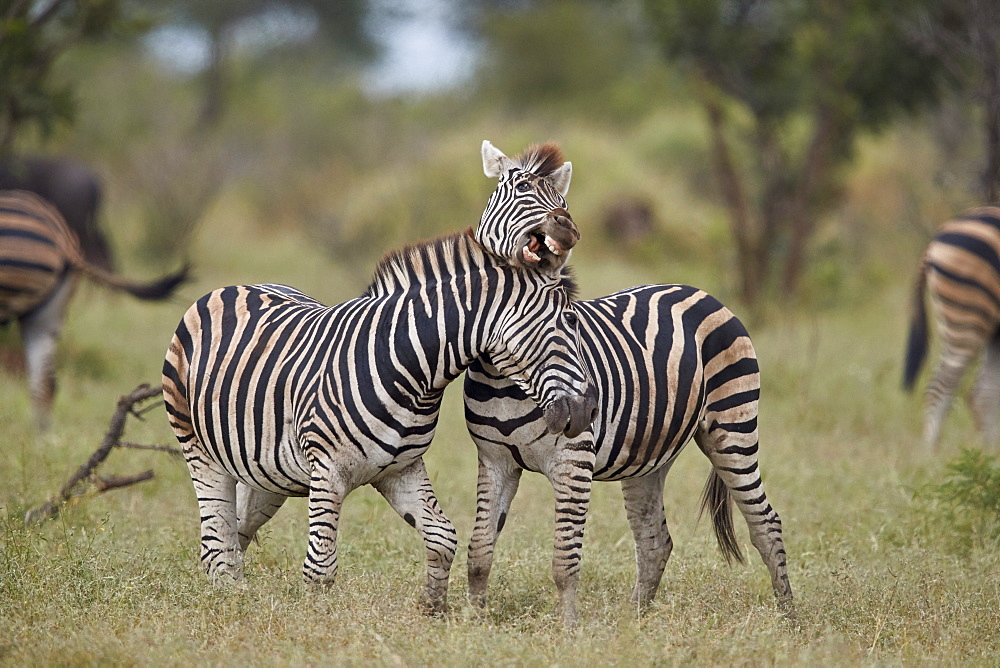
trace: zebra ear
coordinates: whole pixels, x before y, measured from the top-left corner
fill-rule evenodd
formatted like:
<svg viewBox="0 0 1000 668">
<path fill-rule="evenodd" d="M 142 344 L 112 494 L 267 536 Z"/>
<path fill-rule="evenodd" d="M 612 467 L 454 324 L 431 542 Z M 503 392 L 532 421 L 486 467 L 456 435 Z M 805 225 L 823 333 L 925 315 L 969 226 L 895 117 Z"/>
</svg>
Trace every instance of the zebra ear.
<svg viewBox="0 0 1000 668">
<path fill-rule="evenodd" d="M 572 166 L 571 162 L 567 161 L 562 166 L 555 170 L 545 178 L 564 198 L 569 189 L 572 172 Z"/>
<path fill-rule="evenodd" d="M 492 178 L 500 178 L 512 165 L 510 159 L 501 151 L 491 144 L 488 140 L 484 140 L 482 146 L 483 169 L 486 176 Z"/>
</svg>

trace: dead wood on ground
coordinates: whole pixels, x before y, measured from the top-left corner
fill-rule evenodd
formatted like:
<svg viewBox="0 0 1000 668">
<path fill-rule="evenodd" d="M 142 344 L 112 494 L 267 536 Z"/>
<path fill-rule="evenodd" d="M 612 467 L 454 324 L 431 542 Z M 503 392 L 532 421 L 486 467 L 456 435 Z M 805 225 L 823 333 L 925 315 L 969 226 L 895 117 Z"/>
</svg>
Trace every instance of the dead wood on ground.
<svg viewBox="0 0 1000 668">
<path fill-rule="evenodd" d="M 83 465 L 73 474 L 56 495 L 43 504 L 28 511 L 25 516 L 25 523 L 37 523 L 56 517 L 61 507 L 72 498 L 94 490 L 99 493 L 132 485 L 153 478 L 154 472 L 150 470 L 131 475 L 121 475 L 99 476 L 97 470 L 115 448 L 141 449 L 161 451 L 180 456 L 180 451 L 176 448 L 159 445 L 144 445 L 121 441 L 128 416 L 131 415 L 141 420 L 144 413 L 160 404 L 156 403 L 143 407 L 137 406 L 161 394 L 161 389 L 144 383 L 130 393 L 119 398 L 102 443 Z"/>
</svg>

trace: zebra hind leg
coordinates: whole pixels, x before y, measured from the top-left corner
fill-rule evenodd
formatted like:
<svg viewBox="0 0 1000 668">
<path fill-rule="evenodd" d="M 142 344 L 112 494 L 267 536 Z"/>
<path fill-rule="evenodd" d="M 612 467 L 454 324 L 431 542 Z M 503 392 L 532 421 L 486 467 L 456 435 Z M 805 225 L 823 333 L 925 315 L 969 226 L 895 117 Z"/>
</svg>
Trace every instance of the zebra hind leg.
<svg viewBox="0 0 1000 668">
<path fill-rule="evenodd" d="M 196 450 L 191 450 L 190 445 L 185 448 L 185 455 L 198 502 L 201 519 L 201 562 L 204 569 L 213 582 L 223 584 L 243 581 L 243 552 L 240 546 L 237 531 L 236 502 L 236 480 L 215 463 L 205 458 Z"/>
<path fill-rule="evenodd" d="M 653 600 L 659 587 L 666 564 L 672 551 L 673 545 L 666 521 L 663 505 L 663 490 L 664 480 L 669 468 L 669 464 L 644 477 L 622 480 L 622 488 L 627 517 L 634 537 L 637 574 L 635 587 L 631 599 L 637 606 L 644 607 Z"/>
<path fill-rule="evenodd" d="M 251 487 L 239 481 L 236 487 L 239 544 L 242 551 L 246 551 L 250 543 L 255 537 L 260 527 L 273 517 L 287 498 L 283 495 L 262 491 Z"/>
<path fill-rule="evenodd" d="M 960 382 L 969 366 L 978 355 L 979 351 L 961 347 L 946 340 L 943 344 L 943 350 L 939 364 L 925 391 L 924 401 L 925 405 L 924 438 L 925 445 L 928 450 L 933 449 L 939 439 L 944 420 L 950 408 Z"/>
<path fill-rule="evenodd" d="M 416 461 L 399 471 L 393 472 L 374 482 L 373 486 L 383 495 L 395 511 L 421 535 L 426 549 L 427 565 L 427 580 L 420 602 L 426 611 L 432 614 L 443 614 L 447 609 L 447 595 L 450 570 L 457 548 L 457 535 L 453 524 L 441 510 L 427 474 L 423 460 L 418 457 Z"/>
<path fill-rule="evenodd" d="M 695 435 L 696 442 L 712 463 L 716 473 L 728 489 L 748 526 L 751 542 L 759 553 L 770 574 L 773 590 L 780 609 L 788 613 L 792 612 L 792 593 L 787 574 L 786 554 L 783 541 L 780 517 L 767 500 L 758 466 L 758 444 L 756 424 L 756 410 L 752 417 L 735 422 L 731 419 L 737 416 L 713 415 L 701 424 Z M 752 430 L 744 430 L 753 421 Z M 710 431 L 706 424 L 711 424 L 715 427 Z"/>
<path fill-rule="evenodd" d="M 470 600 L 474 606 L 485 608 L 489 576 L 491 571 L 495 546 L 498 536 L 504 525 L 513 499 L 517 491 L 522 470 L 503 460 L 495 461 L 485 458 L 480 453 L 479 462 L 479 473 L 477 483 L 477 512 L 468 550 L 468 583 Z"/>
<path fill-rule="evenodd" d="M 998 417 L 1000 417 L 1000 337 L 995 336 L 986 348 L 982 366 L 977 379 L 972 389 L 970 404 L 978 426 L 983 435 L 984 439 L 989 446 L 996 447 L 1000 438 L 1000 429 L 998 429 Z"/>
<path fill-rule="evenodd" d="M 56 387 L 55 370 L 55 358 L 58 336 L 62 326 L 67 303 L 73 292 L 74 282 L 70 276 L 63 280 L 45 303 L 33 311 L 19 318 L 19 323 L 24 350 L 25 363 L 36 424 L 41 431 L 48 427 Z"/>
</svg>

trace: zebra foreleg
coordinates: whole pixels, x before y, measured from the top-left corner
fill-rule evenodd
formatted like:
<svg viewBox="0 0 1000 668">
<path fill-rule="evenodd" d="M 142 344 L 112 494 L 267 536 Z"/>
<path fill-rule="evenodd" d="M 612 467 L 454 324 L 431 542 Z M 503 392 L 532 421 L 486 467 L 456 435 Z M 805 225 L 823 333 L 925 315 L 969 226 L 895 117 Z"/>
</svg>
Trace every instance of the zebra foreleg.
<svg viewBox="0 0 1000 668">
<path fill-rule="evenodd" d="M 635 587 L 631 598 L 632 602 L 644 607 L 653 600 L 659 587 L 666 564 L 671 554 L 673 545 L 666 521 L 663 503 L 663 489 L 665 477 L 669 469 L 667 465 L 644 477 L 622 480 L 622 488 L 627 517 L 634 537 L 637 574 Z"/>
<path fill-rule="evenodd" d="M 307 583 L 314 584 L 330 585 L 334 583 L 338 568 L 337 534 L 343 502 L 350 490 L 339 477 L 329 460 L 318 461 L 315 457 L 312 462 L 312 472 L 308 502 L 309 536 L 307 551 L 303 566 L 303 578 Z"/>
<path fill-rule="evenodd" d="M 986 348 L 981 369 L 972 390 L 970 404 L 978 426 L 987 444 L 993 447 L 997 447 L 1000 436 L 998 429 L 998 413 L 1000 413 L 1000 339 L 994 337 Z"/>
<path fill-rule="evenodd" d="M 240 547 L 237 532 L 236 499 L 236 480 L 215 463 L 187 448 L 186 459 L 198 502 L 201 519 L 201 564 L 214 583 L 239 582 L 243 580 L 243 552 Z"/>
<path fill-rule="evenodd" d="M 592 436 L 588 430 L 585 438 L 580 438 L 556 449 L 556 453 L 543 472 L 553 486 L 555 497 L 555 528 L 553 565 L 553 576 L 559 595 L 559 607 L 563 621 L 567 626 L 575 626 L 578 620 L 577 607 L 577 593 L 585 523 L 589 507 L 595 458 Z"/>
<path fill-rule="evenodd" d="M 245 552 L 261 526 L 273 517 L 287 498 L 283 495 L 262 491 L 238 481 L 236 489 L 239 543 L 241 550 Z"/>
<path fill-rule="evenodd" d="M 418 458 L 415 462 L 372 483 L 401 517 L 418 531 L 425 545 L 427 561 L 427 581 L 420 601 L 427 611 L 434 614 L 443 614 L 447 609 L 448 578 L 457 547 L 457 536 L 454 526 L 441 510 L 427 474 L 423 460 Z"/>
<path fill-rule="evenodd" d="M 709 432 L 704 422 L 695 434 L 696 442 L 709 459 L 718 475 L 725 484 L 748 526 L 751 542 L 759 553 L 770 574 L 773 590 L 780 609 L 787 612 L 792 611 L 792 593 L 787 575 L 786 554 L 782 536 L 782 527 L 780 518 L 767 499 L 759 472 L 757 430 L 746 433 L 726 430 L 723 426 Z M 714 424 L 736 423 L 736 415 L 714 415 L 706 422 Z"/>
<path fill-rule="evenodd" d="M 495 546 L 499 534 L 505 524 L 511 503 L 517 491 L 522 470 L 508 463 L 509 458 L 494 460 L 485 459 L 479 456 L 479 473 L 477 483 L 477 512 L 468 550 L 468 581 L 470 601 L 481 609 L 486 603 L 489 576 L 491 571 Z"/>
<path fill-rule="evenodd" d="M 46 302 L 33 311 L 21 317 L 19 323 L 24 350 L 25 363 L 36 422 L 39 429 L 44 430 L 48 427 L 56 386 L 55 373 L 55 356 L 58 336 L 63 323 L 66 306 L 72 294 L 75 283 L 72 276 L 68 276 L 59 285 Z"/>
</svg>

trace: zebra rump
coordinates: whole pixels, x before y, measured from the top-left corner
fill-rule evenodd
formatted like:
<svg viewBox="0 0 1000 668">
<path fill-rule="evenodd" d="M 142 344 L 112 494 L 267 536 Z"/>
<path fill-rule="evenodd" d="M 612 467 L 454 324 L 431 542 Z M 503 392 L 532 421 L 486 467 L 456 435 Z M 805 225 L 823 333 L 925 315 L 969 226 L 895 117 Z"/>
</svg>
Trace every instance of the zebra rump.
<svg viewBox="0 0 1000 668">
<path fill-rule="evenodd" d="M 944 421 L 962 378 L 973 363 L 982 358 L 982 368 L 972 388 L 970 405 L 979 428 L 992 445 L 998 439 L 998 411 L 1000 407 L 1000 263 L 1000 207 L 982 207 L 967 211 L 944 224 L 929 245 L 921 261 L 915 285 L 904 366 L 903 387 L 908 390 L 913 388 L 929 350 L 928 300 L 941 346 L 940 360 L 926 388 L 923 434 L 926 447 L 931 448 L 938 442 Z"/>
</svg>

